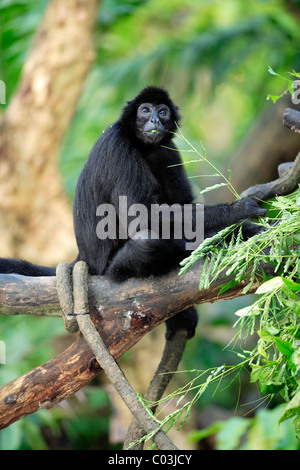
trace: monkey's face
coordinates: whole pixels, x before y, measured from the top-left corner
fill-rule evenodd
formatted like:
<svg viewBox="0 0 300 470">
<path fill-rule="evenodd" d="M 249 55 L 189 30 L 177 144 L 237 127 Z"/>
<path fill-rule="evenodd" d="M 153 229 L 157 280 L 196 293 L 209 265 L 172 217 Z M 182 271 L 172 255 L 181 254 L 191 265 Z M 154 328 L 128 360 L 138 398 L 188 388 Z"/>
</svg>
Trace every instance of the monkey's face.
<svg viewBox="0 0 300 470">
<path fill-rule="evenodd" d="M 145 143 L 148 143 L 156 145 L 160 143 L 169 132 L 174 125 L 171 119 L 171 112 L 168 106 L 164 104 L 160 104 L 158 105 L 150 103 L 143 103 L 138 106 L 136 121 L 137 137 Z"/>
</svg>

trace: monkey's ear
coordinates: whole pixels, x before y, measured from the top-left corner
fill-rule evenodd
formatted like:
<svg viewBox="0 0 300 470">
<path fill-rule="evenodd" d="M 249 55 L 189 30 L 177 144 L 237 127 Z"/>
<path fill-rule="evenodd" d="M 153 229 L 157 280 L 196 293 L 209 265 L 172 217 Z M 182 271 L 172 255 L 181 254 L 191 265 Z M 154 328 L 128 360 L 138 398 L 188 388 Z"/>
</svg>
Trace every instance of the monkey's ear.
<svg viewBox="0 0 300 470">
<path fill-rule="evenodd" d="M 123 109 L 120 117 L 120 121 L 125 124 L 131 123 L 134 122 L 135 124 L 135 121 L 137 109 L 136 99 L 132 99 L 134 100 L 127 101 L 127 102 Z"/>
</svg>

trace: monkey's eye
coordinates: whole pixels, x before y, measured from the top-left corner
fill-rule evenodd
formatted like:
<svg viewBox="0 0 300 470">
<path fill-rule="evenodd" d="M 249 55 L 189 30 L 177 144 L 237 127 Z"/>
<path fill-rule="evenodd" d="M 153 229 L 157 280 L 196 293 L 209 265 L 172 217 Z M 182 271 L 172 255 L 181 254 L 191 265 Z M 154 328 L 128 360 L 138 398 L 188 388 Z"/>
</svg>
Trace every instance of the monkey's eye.
<svg viewBox="0 0 300 470">
<path fill-rule="evenodd" d="M 168 117 L 170 113 L 170 111 L 168 107 L 167 106 L 163 106 L 163 107 L 159 109 L 158 113 L 160 117 L 165 118 L 163 117 Z"/>
<path fill-rule="evenodd" d="M 146 107 L 146 106 L 142 108 L 142 113 L 146 114 L 150 112 L 150 111 L 149 107 Z"/>
</svg>

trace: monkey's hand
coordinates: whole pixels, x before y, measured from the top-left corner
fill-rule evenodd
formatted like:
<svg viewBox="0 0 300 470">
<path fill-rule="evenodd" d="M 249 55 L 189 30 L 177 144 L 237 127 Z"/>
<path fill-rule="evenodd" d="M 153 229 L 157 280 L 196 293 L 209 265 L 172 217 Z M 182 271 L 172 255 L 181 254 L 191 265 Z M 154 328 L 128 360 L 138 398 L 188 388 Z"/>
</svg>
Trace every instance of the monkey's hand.
<svg viewBox="0 0 300 470">
<path fill-rule="evenodd" d="M 254 199 L 250 198 L 244 198 L 237 200 L 231 204 L 231 209 L 234 215 L 235 221 L 251 218 L 263 217 L 266 213 L 266 210 L 260 207 L 258 203 Z"/>
</svg>

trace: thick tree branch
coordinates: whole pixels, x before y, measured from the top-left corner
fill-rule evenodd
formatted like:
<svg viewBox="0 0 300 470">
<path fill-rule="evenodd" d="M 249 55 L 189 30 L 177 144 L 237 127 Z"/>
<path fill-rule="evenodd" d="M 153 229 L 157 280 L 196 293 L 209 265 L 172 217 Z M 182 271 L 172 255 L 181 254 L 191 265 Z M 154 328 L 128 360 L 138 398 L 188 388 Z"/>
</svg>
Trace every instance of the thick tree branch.
<svg viewBox="0 0 300 470">
<path fill-rule="evenodd" d="M 280 178 L 268 183 L 255 185 L 242 192 L 240 197 L 254 197 L 264 201 L 277 196 L 289 194 L 297 188 L 300 182 L 300 151 L 295 159 L 294 164 L 286 166 L 287 171 L 279 172 Z M 296 132 L 300 132 L 300 112 L 294 109 L 286 108 L 283 117 L 283 125 Z M 299 147 L 300 145 L 300 139 L 299 141 Z"/>
<path fill-rule="evenodd" d="M 90 309 L 97 315 L 99 321 L 103 320 L 108 335 L 115 334 L 118 328 L 131 333 L 147 328 L 147 332 L 160 323 L 165 321 L 176 313 L 196 304 L 218 301 L 218 288 L 231 278 L 220 278 L 208 289 L 199 291 L 198 285 L 202 264 L 198 263 L 183 276 L 178 276 L 178 269 L 165 276 L 152 277 L 145 279 L 133 278 L 121 284 L 115 283 L 104 276 L 90 276 L 88 283 Z M 56 288 L 56 277 L 33 277 L 11 274 L 0 274 L 0 315 L 15 315 L 26 314 L 42 316 L 61 317 L 59 300 Z M 228 298 L 239 296 L 247 282 L 245 281 L 227 293 Z M 110 322 L 114 322 L 114 326 L 105 324 Z"/>
<path fill-rule="evenodd" d="M 225 279 L 221 277 L 206 290 L 199 291 L 199 277 L 201 265 L 197 264 L 183 276 L 178 276 L 176 271 L 167 276 L 151 278 L 146 280 L 132 279 L 122 284 L 116 284 L 104 277 L 90 276 L 88 285 L 90 312 L 93 321 L 111 355 L 116 359 L 128 350 L 153 328 L 173 315 L 192 305 L 240 296 L 247 282 L 246 280 L 227 291 L 218 298 L 218 292 Z M 0 388 L 0 429 L 4 428 L 19 419 L 42 408 L 50 408 L 60 401 L 70 396 L 91 380 L 100 370 L 98 364 L 91 368 L 91 361 L 94 355 L 81 334 L 70 347 L 57 357 L 10 382 Z M 55 316 L 59 315 L 59 302 L 56 290 L 55 278 L 31 278 L 14 275 L 0 275 L 0 313 L 36 313 Z M 254 283 L 249 293 L 254 292 L 259 283 Z"/>
<path fill-rule="evenodd" d="M 300 151 L 295 159 L 294 163 L 289 170 L 285 172 L 282 176 L 275 180 L 271 182 L 263 184 L 259 184 L 251 187 L 241 193 L 241 197 L 254 197 L 259 199 L 265 201 L 276 196 L 289 194 L 295 190 L 300 182 Z"/>
</svg>

